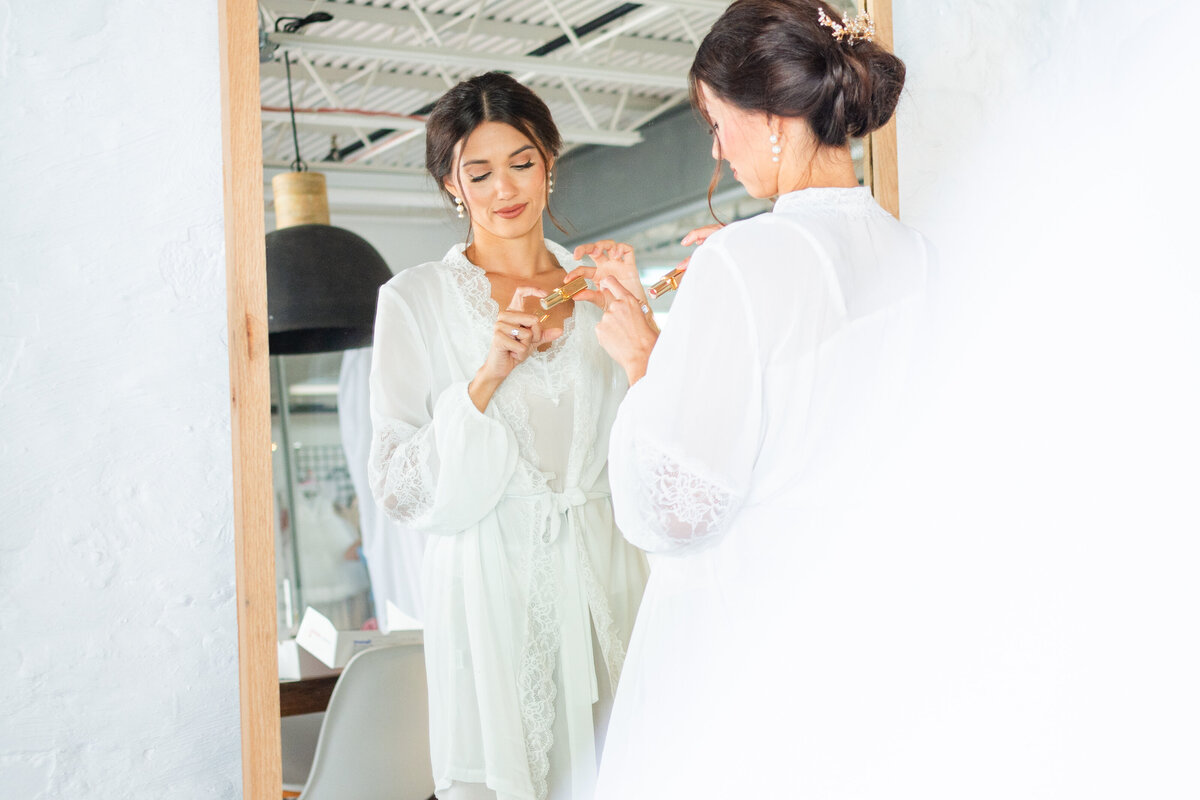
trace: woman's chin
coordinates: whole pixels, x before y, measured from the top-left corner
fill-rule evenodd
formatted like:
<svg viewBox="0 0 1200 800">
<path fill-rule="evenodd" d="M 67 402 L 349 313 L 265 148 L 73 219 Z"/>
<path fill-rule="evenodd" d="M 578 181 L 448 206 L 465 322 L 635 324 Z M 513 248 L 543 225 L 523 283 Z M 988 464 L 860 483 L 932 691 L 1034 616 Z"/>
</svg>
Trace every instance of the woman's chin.
<svg viewBox="0 0 1200 800">
<path fill-rule="evenodd" d="M 739 180 L 741 184 L 752 198 L 759 199 L 768 199 L 775 195 L 767 190 L 763 185 Z"/>
<path fill-rule="evenodd" d="M 527 211 L 515 220 L 509 220 L 499 217 L 489 221 L 488 225 L 476 225 L 490 236 L 497 239 L 512 240 L 520 239 L 533 234 L 537 231 L 540 220 L 540 215 L 535 216 Z"/>
</svg>

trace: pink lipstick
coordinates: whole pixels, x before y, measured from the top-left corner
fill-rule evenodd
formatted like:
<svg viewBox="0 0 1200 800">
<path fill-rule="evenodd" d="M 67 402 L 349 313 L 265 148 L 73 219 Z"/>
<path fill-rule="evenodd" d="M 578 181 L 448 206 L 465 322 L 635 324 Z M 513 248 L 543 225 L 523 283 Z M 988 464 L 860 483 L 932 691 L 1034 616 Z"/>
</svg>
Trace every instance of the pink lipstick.
<svg viewBox="0 0 1200 800">
<path fill-rule="evenodd" d="M 512 219 L 517 217 L 524 211 L 528 204 L 520 204 L 496 210 L 497 215 L 507 219 Z"/>
</svg>

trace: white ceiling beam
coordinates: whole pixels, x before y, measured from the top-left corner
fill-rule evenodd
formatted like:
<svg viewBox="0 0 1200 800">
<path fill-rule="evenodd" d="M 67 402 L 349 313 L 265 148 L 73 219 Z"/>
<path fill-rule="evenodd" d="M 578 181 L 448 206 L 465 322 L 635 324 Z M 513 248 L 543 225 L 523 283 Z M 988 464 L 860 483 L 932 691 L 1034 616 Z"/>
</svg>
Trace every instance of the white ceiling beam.
<svg viewBox="0 0 1200 800">
<path fill-rule="evenodd" d="M 625 32 L 648 23 L 672 10 L 666 7 L 640 9 L 626 16 L 614 27 L 605 26 L 605 31 L 593 35 L 589 35 L 583 49 L 590 49 L 606 42 L 617 49 L 629 49 L 620 47 L 620 42 L 633 38 L 636 42 L 658 41 L 649 39 L 640 39 L 622 36 Z M 679 48 L 681 57 L 693 57 L 694 49 L 683 45 Z"/>
<path fill-rule="evenodd" d="M 424 128 L 399 132 L 395 132 L 375 142 L 371 146 L 356 151 L 344 157 L 344 161 L 348 163 L 366 162 L 375 157 L 413 139 L 423 136 Z"/>
<path fill-rule="evenodd" d="M 397 166 L 348 164 L 343 162 L 314 161 L 307 164 L 312 171 L 324 173 L 352 173 L 356 174 L 369 173 L 404 176 L 426 176 L 425 169 Z M 292 167 L 289 161 L 278 159 L 264 160 L 264 170 L 291 171 Z"/>
<path fill-rule="evenodd" d="M 553 0 L 542 0 L 562 31 L 574 48 L 576 52 L 583 53 L 583 47 L 581 42 L 577 35 Z"/>
<path fill-rule="evenodd" d="M 586 103 L 576 90 L 571 81 L 565 78 L 560 78 L 563 84 L 575 101 L 577 106 L 585 120 L 593 130 L 598 129 L 599 125 Z"/>
<path fill-rule="evenodd" d="M 331 112 L 297 111 L 295 115 L 297 124 L 304 127 L 324 127 L 347 128 L 369 125 L 377 129 L 384 128 L 396 130 L 424 129 L 424 122 L 418 119 L 386 115 L 373 115 L 348 112 Z M 280 122 L 289 121 L 290 116 L 288 111 L 280 111 L 262 110 L 262 118 L 263 122 Z"/>
<path fill-rule="evenodd" d="M 505 55 L 440 47 L 419 47 L 358 43 L 334 38 L 292 34 L 272 33 L 268 39 L 286 49 L 310 53 L 321 53 L 433 66 L 461 67 L 474 70 L 503 70 L 514 72 L 557 75 L 612 84 L 628 84 L 673 89 L 687 89 L 687 81 L 684 73 L 673 74 L 621 69 L 609 66 L 591 66 L 569 61 L 551 60 L 540 57 Z"/>
<path fill-rule="evenodd" d="M 482 18 L 482 12 L 487 0 L 479 0 L 472 10 L 473 11 L 467 12 L 469 19 L 469 24 L 464 36 L 469 39 L 474 33 L 478 25 Z M 464 16 L 460 14 L 455 16 L 452 20 L 447 22 L 443 30 L 448 29 L 458 23 Z"/>
<path fill-rule="evenodd" d="M 281 15 L 302 17 L 314 10 L 326 11 L 334 16 L 334 22 L 355 21 L 424 30 L 419 16 L 411 10 L 366 5 L 337 3 L 325 0 L 262 0 L 261 5 Z M 499 37 L 540 44 L 556 39 L 562 33 L 556 25 L 550 25 L 514 22 L 474 17 L 471 33 L 483 36 Z M 615 47 L 621 50 L 687 58 L 694 54 L 694 48 L 687 42 L 632 36 L 617 36 Z M 466 21 L 469 15 L 456 15 L 434 12 L 423 12 L 433 27 L 449 36 L 454 35 L 449 28 L 458 20 Z M 331 23 L 318 24 L 308 29 L 317 34 Z M 581 39 L 585 44 L 594 36 L 603 35 L 599 31 Z M 685 1 L 681 6 L 672 3 L 670 7 L 688 7 Z"/>
<path fill-rule="evenodd" d="M 645 114 L 638 118 L 629 126 L 630 130 L 634 130 L 644 125 L 665 113 L 686 100 L 689 96 L 687 92 L 682 92 L 668 99 L 655 109 Z"/>
<path fill-rule="evenodd" d="M 434 76 L 375 70 L 372 85 L 376 87 L 428 92 L 436 97 L 446 91 L 441 78 Z M 362 79 L 364 70 L 338 67 L 314 66 L 315 71 L 326 81 L 337 88 L 348 81 Z M 576 89 L 591 107 L 611 107 L 621 104 L 621 94 L 616 92 Z M 545 102 L 573 103 L 573 97 L 566 90 L 556 87 L 532 87 Z M 661 98 L 630 95 L 624 106 L 630 112 L 649 111 L 659 105 Z M 260 77 L 285 80 L 285 71 L 281 60 L 260 65 Z"/>
<path fill-rule="evenodd" d="M 340 107 L 344 105 L 341 99 L 331 86 L 323 80 L 315 70 L 311 60 L 303 55 L 299 55 L 298 61 L 303 65 L 321 91 L 326 97 L 328 101 L 336 107 Z M 353 131 L 356 137 L 367 147 L 370 143 L 365 131 L 359 127 L 353 127 Z M 285 52 L 285 58 L 289 57 Z"/>
<path fill-rule="evenodd" d="M 439 47 L 445 46 L 437 31 L 432 25 L 417 3 L 411 3 L 411 10 L 417 17 L 425 31 L 421 40 L 431 40 Z M 443 81 L 447 90 L 451 88 L 457 83 L 447 73 L 442 66 L 437 66 L 436 69 Z"/>
<path fill-rule="evenodd" d="M 698 31 L 691 25 L 687 19 L 679 10 L 675 10 L 675 16 L 687 34 L 689 38 L 698 50 L 701 42 L 701 38 Z"/>
<path fill-rule="evenodd" d="M 370 207 L 380 209 L 424 208 L 444 208 L 445 203 L 440 194 L 431 189 L 424 191 L 415 191 L 379 189 L 328 187 L 326 192 L 330 207 L 341 206 Z M 273 204 L 273 194 L 268 185 L 264 190 L 264 201 L 269 204 Z"/>
<path fill-rule="evenodd" d="M 357 126 L 371 126 L 404 131 L 424 129 L 424 122 L 414 118 L 384 115 L 357 114 L 352 112 L 311 112 L 297 111 L 296 116 L 297 126 L 306 127 L 353 128 Z M 564 140 L 572 143 L 617 146 L 631 146 L 642 141 L 641 135 L 635 131 L 621 131 L 562 128 L 560 132 Z M 288 111 L 264 111 L 260 112 L 265 123 L 291 121 Z"/>
<path fill-rule="evenodd" d="M 627 88 L 621 93 L 619 102 L 611 117 L 610 129 L 617 130 L 626 102 L 629 96 L 629 89 Z"/>
<path fill-rule="evenodd" d="M 710 12 L 718 15 L 724 12 L 732 0 L 650 0 L 644 4 L 657 6 L 663 5 L 675 8 Z"/>
</svg>

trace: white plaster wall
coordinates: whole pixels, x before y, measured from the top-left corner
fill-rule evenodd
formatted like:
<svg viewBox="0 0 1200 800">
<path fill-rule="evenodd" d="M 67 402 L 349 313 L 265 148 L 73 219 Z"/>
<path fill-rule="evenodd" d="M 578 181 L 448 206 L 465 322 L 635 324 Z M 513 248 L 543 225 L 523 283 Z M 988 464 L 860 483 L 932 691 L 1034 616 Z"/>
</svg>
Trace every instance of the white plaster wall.
<svg viewBox="0 0 1200 800">
<path fill-rule="evenodd" d="M 902 459 L 881 466 L 878 523 L 895 555 L 877 590 L 894 618 L 910 620 L 912 652 L 897 653 L 896 663 L 919 662 L 925 668 L 906 676 L 910 696 L 876 712 L 875 724 L 894 726 L 882 751 L 863 755 L 864 774 L 876 772 L 889 797 L 1054 798 L 1196 797 L 1200 792 L 1194 754 L 1200 750 L 1200 641 L 1195 634 L 1200 598 L 1200 509 L 1200 259 L 1194 245 L 1198 59 L 1192 40 L 1200 18 L 1196 5 L 1157 0 L 1133 5 L 1105 0 L 895 0 L 896 42 L 910 72 L 899 124 L 902 215 L 932 238 L 941 254 L 943 326 L 939 380 Z"/>
<path fill-rule="evenodd" d="M 1200 280 L 1192 237 L 1195 111 L 1193 105 L 1195 5 L 1172 3 L 896 0 L 897 47 L 911 69 L 899 127 L 904 217 L 934 238 L 942 255 L 950 322 L 946 361 L 953 371 L 932 404 L 914 461 L 894 474 L 882 502 L 921 525 L 893 526 L 911 542 L 909 559 L 897 558 L 894 603 L 905 604 L 914 585 L 937 599 L 936 613 L 920 620 L 944 663 L 935 680 L 913 681 L 912 705 L 922 711 L 892 741 L 889 797 L 1196 797 L 1200 670 L 1195 641 L 1199 377 Z M 0 0 L 0 493 L 0 675 L 0 786 L 4 797 L 232 797 L 240 792 L 221 206 L 216 18 L 212 4 L 93 0 L 37 4 Z M 380 243 L 394 269 L 408 264 L 403 248 Z"/>
<path fill-rule="evenodd" d="M 241 794 L 231 476 L 222 220 L 218 31 L 216 3 L 147 3 L 136 0 L 67 0 L 51 3 L 0 0 L 0 416 L 0 720 L 0 796 L 7 798 L 230 798 Z"/>
</svg>

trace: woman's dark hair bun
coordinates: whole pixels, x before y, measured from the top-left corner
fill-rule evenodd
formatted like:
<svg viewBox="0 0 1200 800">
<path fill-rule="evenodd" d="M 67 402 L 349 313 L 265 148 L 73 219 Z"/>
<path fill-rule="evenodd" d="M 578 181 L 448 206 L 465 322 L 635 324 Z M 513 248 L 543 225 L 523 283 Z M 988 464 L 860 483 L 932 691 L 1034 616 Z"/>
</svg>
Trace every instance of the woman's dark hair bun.
<svg viewBox="0 0 1200 800">
<path fill-rule="evenodd" d="M 721 15 L 700 45 L 689 75 L 693 103 L 700 109 L 699 84 L 703 83 L 724 100 L 743 109 L 784 117 L 803 117 L 823 145 L 844 146 L 849 138 L 865 136 L 889 122 L 895 110 L 905 81 L 905 63 L 875 42 L 838 40 L 830 27 L 820 24 L 820 11 L 837 21 L 842 15 L 821 0 L 737 0 Z"/>
</svg>

